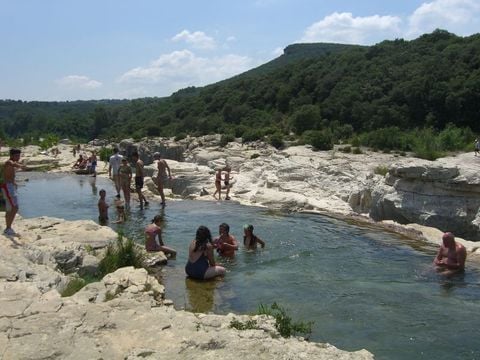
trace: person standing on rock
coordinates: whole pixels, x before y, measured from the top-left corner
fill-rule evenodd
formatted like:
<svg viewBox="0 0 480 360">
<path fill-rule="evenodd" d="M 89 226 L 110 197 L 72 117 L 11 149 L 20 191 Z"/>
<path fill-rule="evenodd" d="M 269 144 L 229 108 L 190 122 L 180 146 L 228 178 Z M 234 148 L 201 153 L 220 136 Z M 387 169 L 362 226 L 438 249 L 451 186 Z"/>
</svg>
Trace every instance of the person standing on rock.
<svg viewBox="0 0 480 360">
<path fill-rule="evenodd" d="M 211 232 L 206 226 L 201 226 L 197 229 L 195 239 L 189 244 L 189 250 L 188 261 L 185 267 L 185 271 L 188 276 L 195 279 L 204 280 L 210 279 L 219 276 L 224 276 L 226 271 L 224 267 L 216 265 L 214 257 Z"/>
<path fill-rule="evenodd" d="M 121 188 L 119 176 L 118 172 L 122 162 L 123 156 L 119 154 L 119 149 L 115 147 L 113 150 L 113 154 L 109 159 L 109 168 L 108 170 L 109 176 L 113 181 L 114 182 L 117 193 L 117 198 L 120 198 L 120 190 Z"/>
<path fill-rule="evenodd" d="M 238 246 L 238 242 L 234 236 L 229 234 L 230 227 L 227 223 L 223 223 L 219 225 L 219 236 L 215 238 L 213 242 L 214 246 L 217 250 L 218 254 L 224 257 L 233 258 L 235 255 L 235 251 L 237 251 L 239 247 Z"/>
<path fill-rule="evenodd" d="M 132 158 L 135 163 L 135 189 L 138 195 L 139 200 L 140 204 L 140 208 L 143 209 L 144 204 L 146 207 L 149 203 L 142 192 L 142 189 L 144 185 L 144 165 L 143 160 L 139 159 L 139 155 L 137 151 L 132 154 Z"/>
<path fill-rule="evenodd" d="M 7 236 L 19 236 L 12 228 L 12 224 L 18 211 L 17 185 L 15 181 L 15 174 L 17 169 L 23 169 L 27 168 L 23 164 L 19 163 L 21 153 L 21 149 L 11 148 L 9 152 L 9 159 L 2 165 L 0 176 L 0 187 L 6 203 L 6 212 L 5 216 L 6 222 L 6 227 L 3 234 Z"/>
<path fill-rule="evenodd" d="M 170 168 L 165 160 L 161 158 L 161 154 L 159 152 L 155 152 L 153 156 L 157 163 L 157 168 L 158 172 L 157 173 L 156 180 L 157 188 L 161 197 L 161 205 L 165 207 L 165 201 L 164 188 L 167 183 L 167 181 L 172 179 L 171 172 Z"/>
<path fill-rule="evenodd" d="M 480 151 L 480 142 L 477 137 L 477 139 L 475 139 L 474 144 L 474 156 L 478 156 L 477 155 Z"/>
<path fill-rule="evenodd" d="M 230 199 L 229 195 L 231 186 L 230 181 L 231 180 L 234 178 L 230 176 L 231 170 L 231 168 L 228 164 L 224 169 L 225 173 L 224 178 L 224 184 L 226 188 L 226 193 L 225 200 L 230 200 Z"/>
<path fill-rule="evenodd" d="M 434 264 L 438 267 L 436 268 L 442 272 L 446 270 L 449 273 L 465 271 L 464 270 L 467 254 L 466 253 L 466 248 L 461 244 L 455 241 L 454 235 L 450 232 L 445 232 L 442 237 L 442 244 L 434 260 Z"/>
<path fill-rule="evenodd" d="M 222 178 L 222 170 L 223 169 L 219 168 L 216 170 L 215 181 L 215 186 L 216 190 L 213 195 L 214 198 L 217 199 L 216 196 L 217 192 L 219 194 L 218 196 L 218 200 L 221 200 L 221 190 L 222 184 L 221 186 Z"/>
</svg>

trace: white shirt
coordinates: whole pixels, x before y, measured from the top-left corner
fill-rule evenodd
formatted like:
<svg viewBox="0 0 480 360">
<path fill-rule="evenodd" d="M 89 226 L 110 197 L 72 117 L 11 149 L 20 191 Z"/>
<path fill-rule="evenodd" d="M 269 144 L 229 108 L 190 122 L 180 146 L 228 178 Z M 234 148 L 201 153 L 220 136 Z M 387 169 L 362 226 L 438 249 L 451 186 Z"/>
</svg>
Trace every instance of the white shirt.
<svg viewBox="0 0 480 360">
<path fill-rule="evenodd" d="M 111 167 L 112 171 L 112 175 L 118 175 L 119 168 L 121 165 L 121 161 L 122 163 L 123 156 L 117 153 L 117 154 L 112 155 L 109 160 L 109 166 Z"/>
</svg>

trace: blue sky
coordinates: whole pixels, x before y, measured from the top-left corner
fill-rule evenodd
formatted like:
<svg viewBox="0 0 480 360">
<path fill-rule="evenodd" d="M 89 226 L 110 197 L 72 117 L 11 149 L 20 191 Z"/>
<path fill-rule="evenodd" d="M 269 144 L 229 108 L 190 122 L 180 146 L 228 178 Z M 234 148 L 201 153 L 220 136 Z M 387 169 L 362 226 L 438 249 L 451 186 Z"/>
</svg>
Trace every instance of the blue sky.
<svg viewBox="0 0 480 360">
<path fill-rule="evenodd" d="M 435 0 L 427 1 L 405 0 L 333 0 L 178 0 L 174 1 L 134 0 L 0 0 L 0 99 L 13 99 L 50 101 L 135 98 L 150 96 L 167 96 L 178 89 L 190 86 L 203 86 L 235 75 L 264 63 L 280 55 L 287 45 L 299 42 L 332 42 L 371 45 L 386 39 L 412 39 L 440 27 L 463 37 L 480 32 L 480 0 Z"/>
</svg>

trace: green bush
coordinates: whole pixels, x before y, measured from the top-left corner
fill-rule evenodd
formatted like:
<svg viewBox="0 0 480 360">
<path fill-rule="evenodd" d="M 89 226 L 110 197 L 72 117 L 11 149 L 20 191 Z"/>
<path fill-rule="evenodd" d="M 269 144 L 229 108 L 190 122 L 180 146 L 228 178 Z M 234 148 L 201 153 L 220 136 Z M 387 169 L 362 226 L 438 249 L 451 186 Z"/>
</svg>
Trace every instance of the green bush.
<svg viewBox="0 0 480 360">
<path fill-rule="evenodd" d="M 333 140 L 331 132 L 328 128 L 323 130 L 313 130 L 307 131 L 302 134 L 302 138 L 303 138 L 305 143 L 312 145 L 315 149 L 320 150 L 331 150 L 333 147 Z"/>
<path fill-rule="evenodd" d="M 100 159 L 100 161 L 108 162 L 110 157 L 113 155 L 113 149 L 105 147 L 103 147 L 99 150 L 98 154 Z"/>
<path fill-rule="evenodd" d="M 434 160 L 445 155 L 445 154 L 441 149 L 439 142 L 439 139 L 436 135 L 433 129 L 427 128 L 417 131 L 415 137 L 412 138 L 412 149 L 416 156 L 420 158 L 430 160 Z"/>
<path fill-rule="evenodd" d="M 174 138 L 175 141 L 179 141 L 185 139 L 187 135 L 185 133 L 181 132 L 177 134 Z"/>
<path fill-rule="evenodd" d="M 454 125 L 448 123 L 447 127 L 438 134 L 439 147 L 444 151 L 471 150 L 472 146 L 472 142 L 475 137 L 471 129 L 467 128 L 458 128 Z"/>
<path fill-rule="evenodd" d="M 115 271 L 119 268 L 128 266 L 132 266 L 136 268 L 142 267 L 143 258 L 141 252 L 137 250 L 136 246 L 132 239 L 123 240 L 123 234 L 119 234 L 116 244 L 110 243 L 107 248 L 104 258 L 99 262 L 99 271 L 102 276 Z"/>
<path fill-rule="evenodd" d="M 279 332 L 281 336 L 287 338 L 291 336 L 295 336 L 298 334 L 303 335 L 307 340 L 312 332 L 312 327 L 315 322 L 305 322 L 301 321 L 295 322 L 287 313 L 285 309 L 275 302 L 269 307 L 262 304 L 260 305 L 258 310 L 258 314 L 263 314 L 268 315 L 274 317 L 275 321 L 275 327 Z"/>
<path fill-rule="evenodd" d="M 384 176 L 388 173 L 389 170 L 387 166 L 383 165 L 378 165 L 380 166 L 375 167 L 374 172 L 376 174 Z"/>
<path fill-rule="evenodd" d="M 223 134 L 221 137 L 219 145 L 222 147 L 226 146 L 229 142 L 233 142 L 235 139 L 234 135 L 230 134 Z"/>
<path fill-rule="evenodd" d="M 361 149 L 362 148 L 356 147 L 352 149 L 352 153 L 355 154 L 361 154 L 363 153 Z"/>
<path fill-rule="evenodd" d="M 269 136 L 269 143 L 274 147 L 277 149 L 279 149 L 283 147 L 284 145 L 283 139 L 283 135 L 280 133 L 277 132 Z"/>
<path fill-rule="evenodd" d="M 246 322 L 242 322 L 234 318 L 235 319 L 231 320 L 229 327 L 232 328 L 234 328 L 238 330 L 245 330 L 254 329 L 258 329 L 258 325 L 256 320 L 247 320 Z"/>
</svg>

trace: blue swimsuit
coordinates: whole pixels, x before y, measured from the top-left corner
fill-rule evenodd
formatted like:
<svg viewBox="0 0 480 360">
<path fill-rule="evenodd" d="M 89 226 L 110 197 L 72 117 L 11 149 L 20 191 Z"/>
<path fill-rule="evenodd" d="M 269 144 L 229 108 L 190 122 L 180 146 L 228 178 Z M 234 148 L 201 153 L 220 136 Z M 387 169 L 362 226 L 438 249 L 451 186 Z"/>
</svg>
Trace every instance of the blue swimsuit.
<svg viewBox="0 0 480 360">
<path fill-rule="evenodd" d="M 203 253 L 196 261 L 192 263 L 192 262 L 188 261 L 185 268 L 185 271 L 188 276 L 197 279 L 204 279 L 205 274 L 206 272 L 209 267 L 209 262 L 207 256 Z"/>
</svg>

